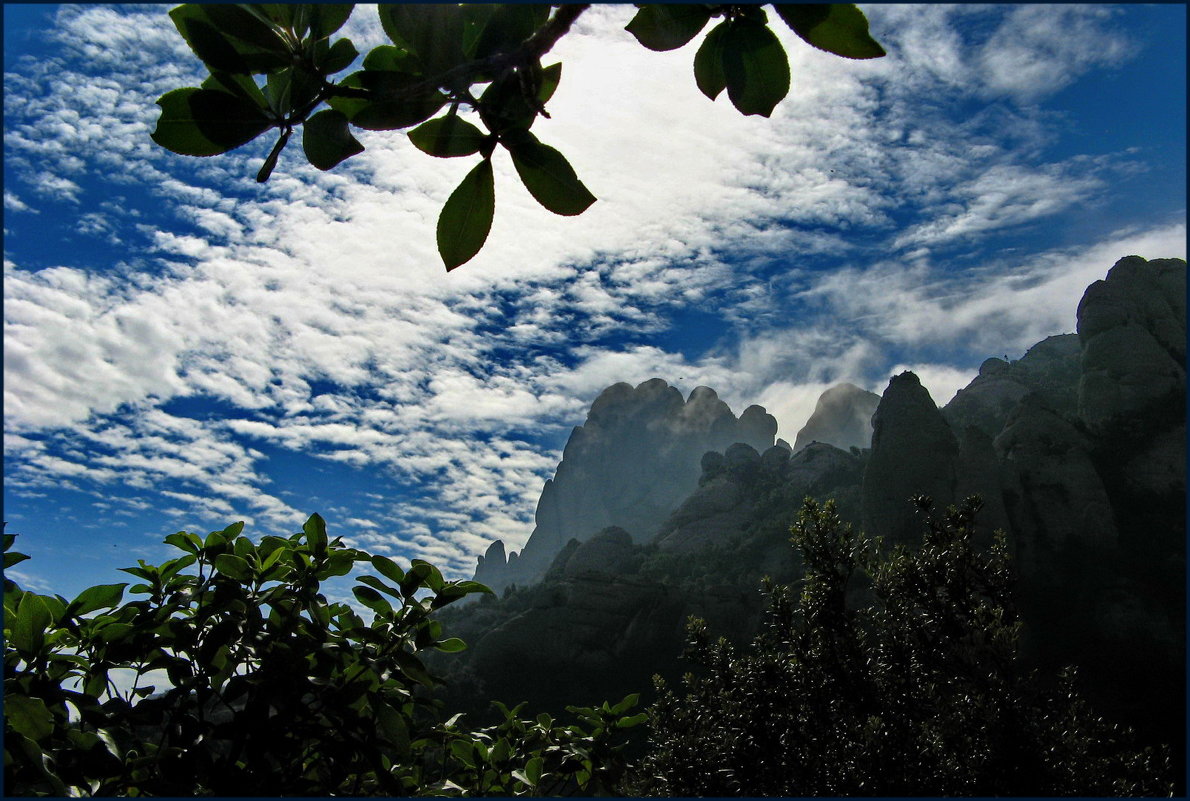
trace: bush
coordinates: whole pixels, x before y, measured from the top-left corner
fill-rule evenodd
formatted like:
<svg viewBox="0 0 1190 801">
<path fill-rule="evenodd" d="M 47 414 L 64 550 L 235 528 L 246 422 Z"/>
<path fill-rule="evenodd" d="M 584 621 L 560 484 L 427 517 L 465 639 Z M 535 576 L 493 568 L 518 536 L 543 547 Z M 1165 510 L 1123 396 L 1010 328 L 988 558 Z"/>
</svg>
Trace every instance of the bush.
<svg viewBox="0 0 1190 801">
<path fill-rule="evenodd" d="M 5 579 L 5 787 L 14 795 L 291 795 L 534 794 L 541 788 L 579 792 L 607 791 L 624 769 L 618 754 L 624 731 L 645 719 L 627 714 L 637 698 L 596 709 L 571 708 L 579 722 L 563 727 L 544 716 L 529 721 L 506 709 L 500 724 L 471 732 L 457 715 L 443 723 L 431 691 L 441 682 L 424 667 L 418 652 L 463 650 L 463 641 L 444 637 L 434 611 L 469 594 L 491 592 L 476 581 L 447 582 L 435 566 L 415 559 L 406 571 L 385 557 L 369 555 L 327 538 L 325 522 L 314 514 L 298 535 L 250 541 L 238 523 L 204 538 L 182 531 L 165 539 L 184 554 L 162 564 L 127 568 L 141 583 L 89 587 L 74 600 L 28 592 Z M 346 603 L 329 603 L 320 590 L 322 581 L 351 572 L 363 561 L 379 574 L 359 577 L 354 596 L 375 614 L 368 624 Z M 140 682 L 150 670 L 166 671 L 171 686 L 162 692 Z M 122 694 L 112 677 L 116 669 L 132 671 L 133 687 Z M 28 558 L 9 550 L 16 538 L 5 534 L 5 567 Z M 124 590 L 141 598 L 123 603 Z"/>
<path fill-rule="evenodd" d="M 636 777 L 638 792 L 668 796 L 959 795 L 1147 795 L 1172 793 L 1168 754 L 1130 746 L 1130 735 L 1094 716 L 1075 691 L 1073 671 L 1064 675 L 1056 692 L 1042 692 L 1034 675 L 1018 666 L 1017 649 L 1020 625 L 1011 600 L 1012 576 L 1003 535 L 984 553 L 972 547 L 973 522 L 979 503 L 974 498 L 940 518 L 930 513 L 928 498 L 917 501 L 927 520 L 924 541 L 915 553 L 901 546 L 882 558 L 876 544 L 842 524 L 833 505 L 806 500 L 792 534 L 807 567 L 799 599 L 788 587 L 765 584 L 770 606 L 761 632 L 747 651 L 738 651 L 723 639 L 712 642 L 702 621 L 690 621 L 688 655 L 703 668 L 703 676 L 687 674 L 681 696 L 659 684 L 660 700 L 651 709 L 651 748 Z M 850 595 L 866 595 L 871 604 L 856 611 L 847 604 Z"/>
</svg>

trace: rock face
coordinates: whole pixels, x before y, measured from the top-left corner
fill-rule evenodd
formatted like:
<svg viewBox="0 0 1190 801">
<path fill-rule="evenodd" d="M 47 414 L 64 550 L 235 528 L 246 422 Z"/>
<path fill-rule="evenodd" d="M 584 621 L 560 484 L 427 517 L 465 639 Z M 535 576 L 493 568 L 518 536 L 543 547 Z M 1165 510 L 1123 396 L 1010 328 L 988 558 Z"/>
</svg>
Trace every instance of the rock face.
<svg viewBox="0 0 1190 801">
<path fill-rule="evenodd" d="M 1010 363 L 997 358 L 989 358 L 981 366 L 978 376 L 943 408 L 943 415 L 956 433 L 968 426 L 975 426 L 992 439 L 999 434 L 1013 408 L 1030 392 L 1038 394 L 1048 407 L 1070 415 L 1075 411 L 1080 370 L 1081 349 L 1077 334 L 1066 334 L 1050 337 L 1035 345 L 1018 361 Z"/>
<path fill-rule="evenodd" d="M 1185 394 L 1185 347 L 1186 282 L 1184 262 L 1168 259 L 1149 262 L 1134 256 L 1119 260 L 1105 279 L 1089 286 L 1078 308 L 1078 334 L 1082 347 L 1082 373 L 1078 393 L 1079 415 L 1090 430 L 1102 434 L 1115 430 L 1126 434 L 1135 422 L 1153 415 L 1166 419 L 1184 411 L 1176 401 Z"/>
<path fill-rule="evenodd" d="M 722 451 L 738 441 L 760 451 L 773 446 L 777 421 L 760 406 L 749 406 L 738 419 L 710 387 L 696 387 L 685 400 L 679 390 L 656 378 L 633 387 L 623 382 L 607 388 L 594 400 L 585 423 L 573 430 L 553 479 L 546 482 L 536 510 L 536 527 L 514 565 L 485 555 L 481 569 L 488 585 L 498 590 L 515 583 L 521 585 L 538 580 L 570 539 L 585 540 L 595 533 L 612 526 L 625 530 L 634 541 L 648 541 L 668 516 L 697 486 L 702 455 L 708 451 Z"/>
<path fill-rule="evenodd" d="M 843 383 L 830 388 L 819 397 L 814 412 L 797 435 L 793 449 L 796 453 L 812 442 L 828 443 L 844 450 L 854 447 L 870 448 L 872 437 L 872 417 L 880 401 L 880 396 L 849 383 Z"/>
<path fill-rule="evenodd" d="M 915 374 L 906 372 L 892 378 L 873 417 L 872 451 L 863 480 L 863 526 L 868 535 L 883 537 L 890 542 L 911 542 L 919 535 L 920 525 L 916 520 L 909 499 L 916 494 L 928 495 L 940 507 L 953 503 L 957 480 L 958 439 Z"/>
<path fill-rule="evenodd" d="M 535 530 L 520 559 L 495 542 L 480 559 L 475 578 L 498 588 L 517 581 L 522 589 L 499 602 L 473 604 L 476 616 L 457 633 L 476 647 L 465 658 L 513 703 L 557 685 L 559 701 L 594 701 L 646 688 L 653 672 L 676 676 L 682 624 L 687 614 L 705 617 L 713 632 L 745 637 L 760 619 L 756 582 L 762 574 L 788 584 L 800 576 L 800 559 L 789 546 L 788 531 L 803 497 L 834 498 L 843 519 L 890 543 L 917 544 L 922 530 L 908 498 L 925 493 L 941 508 L 975 493 L 984 499 L 979 536 L 988 543 L 993 529 L 1002 529 L 1014 554 L 1026 657 L 1047 672 L 1074 663 L 1096 710 L 1168 743 L 1184 735 L 1186 438 L 1185 399 L 1185 261 L 1126 258 L 1088 289 L 1078 308 L 1077 331 L 1039 341 L 1018 361 L 988 358 L 973 381 L 940 411 L 912 372 L 894 376 L 870 413 L 873 395 L 847 385 L 827 391 L 793 447 L 774 439 L 776 422 L 759 407 L 750 407 L 737 419 L 711 390 L 699 387 L 687 399 L 660 380 L 609 387 L 593 404 L 587 422 L 572 435 L 556 474 L 542 493 Z M 577 682 L 593 695 L 579 700 L 561 690 Z M 509 603 L 505 618 L 490 610 Z"/>
</svg>

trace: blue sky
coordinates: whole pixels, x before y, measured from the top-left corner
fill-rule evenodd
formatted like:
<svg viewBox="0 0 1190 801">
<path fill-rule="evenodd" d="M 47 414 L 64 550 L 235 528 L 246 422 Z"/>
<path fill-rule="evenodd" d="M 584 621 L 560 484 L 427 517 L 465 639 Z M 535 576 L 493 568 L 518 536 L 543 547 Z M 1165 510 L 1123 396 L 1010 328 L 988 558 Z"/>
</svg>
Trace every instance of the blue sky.
<svg viewBox="0 0 1190 801">
<path fill-rule="evenodd" d="M 471 165 L 469 159 L 436 160 L 417 152 L 401 134 L 360 132 L 365 153 L 324 174 L 305 164 L 292 146 L 267 185 L 253 182 L 269 137 L 212 160 L 174 156 L 151 143 L 160 93 L 200 82 L 203 73 L 166 16 L 169 6 L 5 6 L 4 313 L 5 520 L 33 559 L 11 572 L 29 588 L 71 596 L 90 584 L 121 580 L 115 568 L 169 556 L 160 539 L 179 528 L 204 533 L 243 518 L 251 534 L 292 533 L 315 510 L 354 545 L 401 559 L 428 558 L 460 578 L 494 537 L 516 550 L 530 534 L 537 496 L 592 399 L 610 383 L 660 377 L 685 390 L 710 385 L 739 413 L 752 402 L 766 406 L 791 442 L 823 389 L 846 380 L 880 393 L 893 373 L 913 368 L 941 406 L 993 355 L 1016 357 L 1044 336 L 1071 331 L 1081 290 L 1123 256 L 1186 257 L 1186 6 L 863 6 L 888 58 L 858 63 L 822 54 L 779 30 L 791 60 L 792 91 L 770 119 L 745 117 L 697 92 L 690 69 L 696 43 L 666 54 L 646 51 L 624 30 L 631 6 L 594 7 L 555 49 L 564 77 L 537 135 L 564 153 L 599 200 L 580 218 L 560 218 L 540 209 L 497 155 L 497 213 L 490 240 L 476 259 L 447 276 L 434 250 L 434 223 L 443 202 Z M 358 6 L 344 31 L 363 52 L 384 41 L 373 7 Z"/>
</svg>

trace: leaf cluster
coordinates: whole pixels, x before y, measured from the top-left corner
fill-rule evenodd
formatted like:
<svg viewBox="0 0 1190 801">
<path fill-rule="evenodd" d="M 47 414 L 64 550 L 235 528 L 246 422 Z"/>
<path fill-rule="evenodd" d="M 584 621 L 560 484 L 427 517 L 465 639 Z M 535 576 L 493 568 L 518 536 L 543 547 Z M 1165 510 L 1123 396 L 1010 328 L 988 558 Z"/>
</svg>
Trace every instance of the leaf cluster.
<svg viewBox="0 0 1190 801">
<path fill-rule="evenodd" d="M 514 718 L 488 730 L 468 731 L 457 716 L 444 724 L 432 692 L 440 683 L 421 659 L 425 651 L 457 652 L 466 647 L 460 639 L 444 637 L 435 611 L 468 595 L 491 591 L 474 581 L 446 581 L 434 565 L 415 559 L 405 570 L 384 556 L 371 556 L 328 537 L 324 520 L 314 514 L 297 535 L 249 540 L 240 522 L 204 537 L 181 531 L 164 539 L 183 554 L 160 564 L 125 568 L 139 583 L 92 586 L 73 600 L 30 592 L 5 579 L 5 786 L 18 795 L 351 795 L 473 794 L 499 788 L 503 794 L 529 794 L 563 776 L 578 790 L 604 786 L 615 779 L 617 740 L 644 717 L 626 714 L 636 699 L 601 710 L 576 710 L 581 722 L 565 727 Z M 377 573 L 359 575 L 352 593 L 373 615 L 367 622 L 349 604 L 328 601 L 320 586 L 326 580 L 351 574 L 360 565 Z M 15 536 L 4 535 L 6 568 L 28 557 L 11 550 Z M 152 671 L 163 671 L 170 681 L 162 690 L 146 682 Z M 116 679 L 120 670 L 131 677 L 131 687 L 123 691 Z"/>
<path fill-rule="evenodd" d="M 659 683 L 660 700 L 650 709 L 651 749 L 638 774 L 638 792 L 671 796 L 950 795 L 1107 795 L 1170 794 L 1169 754 L 1132 746 L 1128 734 L 1096 717 L 1075 691 L 1073 672 L 1064 676 L 1057 691 L 1046 692 L 1016 660 L 1020 625 L 1011 601 L 1012 574 L 1003 536 L 986 552 L 972 546 L 977 499 L 935 516 L 927 498 L 918 501 L 926 520 L 924 541 L 916 552 L 900 547 L 889 554 L 841 522 L 832 504 L 806 500 L 792 534 L 806 568 L 800 591 L 767 582 L 769 609 L 761 632 L 747 650 L 710 637 L 702 620 L 689 622 L 687 655 L 701 668 L 702 675 L 687 674 L 681 695 Z M 871 604 L 856 610 L 847 605 L 848 584 L 867 579 Z"/>
<path fill-rule="evenodd" d="M 506 150 L 524 187 L 547 210 L 566 217 L 581 214 L 596 200 L 560 151 L 541 142 L 530 130 L 560 83 L 561 63 L 543 66 L 542 59 L 585 9 L 585 5 L 489 4 L 380 4 L 377 14 L 391 44 L 378 45 L 362 59 L 362 68 L 338 80 L 332 77 L 353 65 L 361 54 L 347 37 L 334 38 L 353 12 L 354 4 L 184 4 L 169 12 L 180 34 L 211 74 L 200 86 L 172 90 L 157 100 L 161 113 L 152 138 L 159 145 L 182 155 L 211 156 L 232 150 L 275 128 L 279 135 L 256 178 L 266 182 L 295 130 L 301 125 L 303 151 L 310 164 L 326 171 L 365 150 L 351 130 L 384 131 L 407 129 L 411 144 L 433 157 L 481 157 L 446 201 L 437 224 L 437 249 L 448 271 L 470 260 L 486 241 L 494 218 L 495 198 L 492 158 L 497 146 Z M 626 29 L 651 50 L 671 50 L 692 40 L 713 17 L 723 18 L 707 35 L 693 62 L 697 86 L 712 100 L 724 90 L 741 113 L 768 116 L 789 90 L 789 62 L 759 5 L 643 5 Z M 811 45 L 848 58 L 873 58 L 885 53 L 868 34 L 867 20 L 854 5 L 773 5 L 778 16 Z"/>
</svg>

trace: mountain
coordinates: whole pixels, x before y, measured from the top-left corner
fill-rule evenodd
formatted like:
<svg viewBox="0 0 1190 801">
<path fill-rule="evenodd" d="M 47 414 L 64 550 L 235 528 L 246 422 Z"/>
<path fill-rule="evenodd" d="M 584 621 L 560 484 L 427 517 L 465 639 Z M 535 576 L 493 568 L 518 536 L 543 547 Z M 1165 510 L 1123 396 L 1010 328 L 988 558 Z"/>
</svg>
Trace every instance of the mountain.
<svg viewBox="0 0 1190 801">
<path fill-rule="evenodd" d="M 1018 360 L 987 359 L 975 379 L 940 410 L 913 372 L 892 377 L 870 415 L 870 448 L 863 445 L 862 413 L 872 402 L 862 390 L 844 385 L 827 391 L 792 449 L 774 444 L 775 421 L 758 406 L 736 418 L 708 388 L 698 388 L 686 400 L 661 380 L 609 387 L 594 403 L 586 423 L 573 433 L 555 477 L 545 488 L 523 568 L 496 543 L 481 561 L 475 577 L 503 579 L 504 596 L 442 612 L 446 628 L 473 646 L 458 659 L 442 663 L 459 701 L 496 698 L 554 709 L 649 689 L 651 675 L 680 676 L 683 623 L 688 615 L 704 617 L 712 631 L 740 640 L 749 636 L 759 621 L 761 575 L 789 584 L 800 576 L 800 560 L 788 543 L 788 529 L 804 496 L 836 499 L 841 516 L 873 535 L 912 547 L 921 534 L 908 497 L 925 492 L 939 508 L 976 493 L 984 500 L 981 537 L 1001 528 L 1015 555 L 1025 658 L 1048 673 L 1074 663 L 1096 709 L 1134 727 L 1151 741 L 1185 742 L 1185 261 L 1124 258 L 1087 290 L 1078 308 L 1075 333 L 1043 339 Z"/>
<path fill-rule="evenodd" d="M 880 396 L 849 383 L 843 383 L 830 388 L 821 395 L 811 416 L 805 425 L 798 431 L 793 448 L 796 453 L 812 442 L 824 442 L 843 449 L 853 447 L 866 448 L 870 447 L 872 435 L 872 417 L 880 400 Z"/>
<path fill-rule="evenodd" d="M 522 551 L 506 555 L 501 541 L 494 542 L 480 559 L 474 578 L 499 591 L 513 584 L 524 585 L 538 581 L 571 538 L 581 541 L 612 525 L 624 529 L 635 542 L 647 542 L 667 516 L 698 486 L 700 457 L 708 451 L 722 451 L 738 441 L 762 450 L 773 446 L 778 422 L 760 406 L 748 406 L 738 418 L 710 387 L 696 387 L 685 400 L 680 390 L 657 378 L 634 387 L 624 382 L 607 387 L 594 401 L 584 424 L 573 429 L 553 478 L 545 483 L 536 512 L 536 526 Z"/>
</svg>

